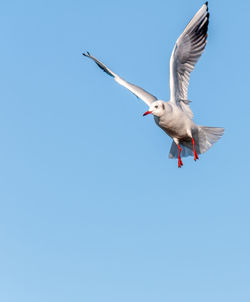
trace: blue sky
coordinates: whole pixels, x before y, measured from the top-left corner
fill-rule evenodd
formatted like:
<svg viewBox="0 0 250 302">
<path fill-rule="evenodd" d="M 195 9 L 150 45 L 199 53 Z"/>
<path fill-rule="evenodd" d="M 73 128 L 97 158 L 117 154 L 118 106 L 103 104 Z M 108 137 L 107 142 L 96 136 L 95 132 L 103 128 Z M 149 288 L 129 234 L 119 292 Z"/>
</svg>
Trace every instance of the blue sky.
<svg viewBox="0 0 250 302">
<path fill-rule="evenodd" d="M 211 15 L 207 48 L 191 77 L 189 96 L 196 123 L 204 125 L 225 127 L 226 131 L 222 139 L 196 162 L 191 158 L 184 158 L 184 168 L 177 169 L 177 161 L 168 159 L 171 140 L 155 125 L 152 116 L 143 118 L 141 114 L 147 110 L 147 106 L 97 68 L 95 64 L 80 54 L 87 49 L 124 78 L 144 88 L 161 99 L 169 100 L 169 58 L 175 42 L 189 20 L 204 2 L 196 0 L 158 1 L 14 1 L 1 4 L 1 53 L 0 164 L 0 242 L 0 300 L 8 302 L 72 301 L 105 302 L 149 301 L 194 302 L 249 301 L 250 297 L 249 188 L 249 92 L 249 15 L 250 1 L 209 1 L 209 8 Z"/>
</svg>

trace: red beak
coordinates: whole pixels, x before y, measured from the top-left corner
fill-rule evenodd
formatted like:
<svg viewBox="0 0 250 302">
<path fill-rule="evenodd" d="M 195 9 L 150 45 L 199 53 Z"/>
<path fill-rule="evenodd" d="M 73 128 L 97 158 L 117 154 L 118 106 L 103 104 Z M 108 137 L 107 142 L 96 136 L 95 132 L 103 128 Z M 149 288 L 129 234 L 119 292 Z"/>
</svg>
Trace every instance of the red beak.
<svg viewBox="0 0 250 302">
<path fill-rule="evenodd" d="M 152 111 L 147 111 L 142 115 L 145 116 L 152 113 Z"/>
</svg>

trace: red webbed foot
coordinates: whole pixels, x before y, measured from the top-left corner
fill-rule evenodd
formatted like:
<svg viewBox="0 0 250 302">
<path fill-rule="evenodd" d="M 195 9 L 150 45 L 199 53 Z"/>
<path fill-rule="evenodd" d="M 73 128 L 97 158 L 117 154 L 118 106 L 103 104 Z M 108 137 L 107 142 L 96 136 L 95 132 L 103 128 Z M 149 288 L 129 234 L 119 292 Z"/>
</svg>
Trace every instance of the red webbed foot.
<svg viewBox="0 0 250 302">
<path fill-rule="evenodd" d="M 178 168 L 182 168 L 180 167 L 183 166 L 183 162 L 182 162 L 180 154 L 181 154 L 181 148 L 179 144 L 177 144 L 179 150 L 178 159 Z"/>
<path fill-rule="evenodd" d="M 183 163 L 180 156 L 178 159 L 178 168 L 182 168 L 180 167 L 183 166 Z"/>
<path fill-rule="evenodd" d="M 193 148 L 194 158 L 195 162 L 197 159 L 199 159 L 198 155 L 195 149 L 195 142 L 193 138 L 192 139 Z"/>
<path fill-rule="evenodd" d="M 194 160 L 197 161 L 195 160 L 199 159 L 197 152 L 194 150 Z"/>
</svg>

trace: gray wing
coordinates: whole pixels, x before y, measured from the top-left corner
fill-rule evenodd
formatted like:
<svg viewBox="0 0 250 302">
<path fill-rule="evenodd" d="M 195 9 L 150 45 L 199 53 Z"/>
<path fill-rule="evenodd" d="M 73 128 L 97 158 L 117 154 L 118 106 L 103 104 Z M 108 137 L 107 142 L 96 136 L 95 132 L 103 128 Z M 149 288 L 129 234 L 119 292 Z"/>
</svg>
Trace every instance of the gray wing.
<svg viewBox="0 0 250 302">
<path fill-rule="evenodd" d="M 189 106 L 188 95 L 188 89 L 190 74 L 194 68 L 195 65 L 198 60 L 203 52 L 206 45 L 207 39 L 207 32 L 209 19 L 208 6 L 207 1 L 194 16 L 176 42 L 170 58 L 170 101 L 175 103 L 192 118 L 193 116 L 192 112 Z"/>
<path fill-rule="evenodd" d="M 115 79 L 115 81 L 129 90 L 137 97 L 144 101 L 149 107 L 151 103 L 157 100 L 157 98 L 149 93 L 143 89 L 137 86 L 126 81 L 113 72 L 101 62 L 90 54 L 89 52 L 85 52 L 87 53 L 83 53 L 83 55 L 93 60 L 102 70 Z"/>
</svg>

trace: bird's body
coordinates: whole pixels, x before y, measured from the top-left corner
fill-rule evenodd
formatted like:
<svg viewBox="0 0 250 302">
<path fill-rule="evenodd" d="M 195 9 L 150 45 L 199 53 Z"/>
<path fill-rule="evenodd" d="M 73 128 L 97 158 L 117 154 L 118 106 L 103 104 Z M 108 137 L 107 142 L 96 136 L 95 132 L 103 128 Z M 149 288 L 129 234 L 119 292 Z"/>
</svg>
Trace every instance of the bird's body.
<svg viewBox="0 0 250 302">
<path fill-rule="evenodd" d="M 154 116 L 155 121 L 158 126 L 167 133 L 170 137 L 179 139 L 180 140 L 185 140 L 187 137 L 187 129 L 191 129 L 195 127 L 195 125 L 193 121 L 177 106 L 168 102 L 164 102 L 164 108 L 165 106 L 164 114 L 158 117 L 159 116 Z"/>
<path fill-rule="evenodd" d="M 125 87 L 146 103 L 150 109 L 143 115 L 153 114 L 156 123 L 164 132 L 170 136 L 173 140 L 169 155 L 170 158 L 178 158 L 178 167 L 183 166 L 181 156 L 188 156 L 193 154 L 196 161 L 199 157 L 197 155 L 205 152 L 224 134 L 224 128 L 207 127 L 196 125 L 193 121 L 193 114 L 189 105 L 190 101 L 188 100 L 187 95 L 190 74 L 205 48 L 207 39 L 207 32 L 209 16 L 207 1 L 194 16 L 176 42 L 170 58 L 170 98 L 169 102 L 159 100 L 154 96 L 143 89 L 126 81 L 112 71 L 101 62 L 87 52 L 83 54 L 93 60 L 101 69 L 114 78 L 116 82 Z"/>
</svg>

